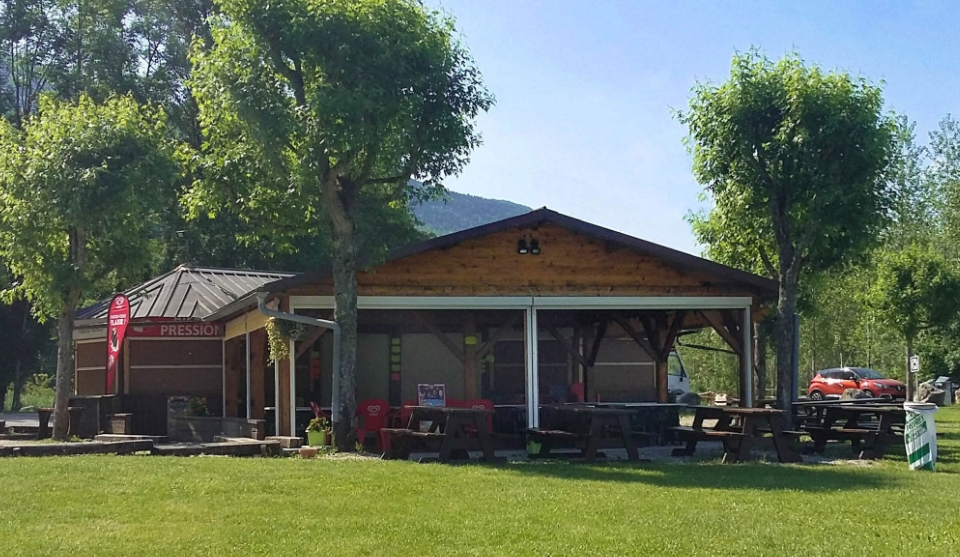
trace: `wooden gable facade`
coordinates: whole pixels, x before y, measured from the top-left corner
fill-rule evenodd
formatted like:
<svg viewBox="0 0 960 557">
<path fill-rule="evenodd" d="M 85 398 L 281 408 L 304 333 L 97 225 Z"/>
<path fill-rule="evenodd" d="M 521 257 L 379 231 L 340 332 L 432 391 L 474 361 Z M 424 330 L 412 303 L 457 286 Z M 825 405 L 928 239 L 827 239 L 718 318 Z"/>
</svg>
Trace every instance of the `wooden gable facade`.
<svg viewBox="0 0 960 557">
<path fill-rule="evenodd" d="M 776 298 L 775 282 L 543 209 L 521 216 L 432 240 L 394 252 L 384 263 L 366 268 L 358 273 L 358 296 L 515 296 L 752 297 L 758 305 Z M 270 292 L 280 292 L 292 296 L 333 296 L 333 281 L 329 271 L 324 270 L 269 284 Z M 520 243 L 526 244 L 526 253 L 520 253 Z M 540 253 L 532 253 L 534 241 Z"/>
</svg>

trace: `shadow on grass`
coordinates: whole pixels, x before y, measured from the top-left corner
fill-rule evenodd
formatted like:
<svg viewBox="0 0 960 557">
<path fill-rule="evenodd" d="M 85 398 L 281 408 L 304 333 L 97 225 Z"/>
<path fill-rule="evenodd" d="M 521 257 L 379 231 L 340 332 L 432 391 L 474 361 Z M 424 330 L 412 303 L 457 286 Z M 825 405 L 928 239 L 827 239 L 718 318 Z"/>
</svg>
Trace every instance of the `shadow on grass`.
<svg viewBox="0 0 960 557">
<path fill-rule="evenodd" d="M 809 492 L 874 489 L 888 489 L 897 485 L 897 477 L 877 470 L 852 466 L 784 466 L 753 463 L 735 465 L 716 463 L 657 463 L 641 464 L 611 463 L 594 465 L 576 462 L 531 462 L 497 466 L 502 470 L 520 476 L 550 477 L 563 480 L 613 482 L 629 484 L 639 483 L 660 487 L 716 489 L 735 489 L 768 491 L 789 490 Z"/>
</svg>

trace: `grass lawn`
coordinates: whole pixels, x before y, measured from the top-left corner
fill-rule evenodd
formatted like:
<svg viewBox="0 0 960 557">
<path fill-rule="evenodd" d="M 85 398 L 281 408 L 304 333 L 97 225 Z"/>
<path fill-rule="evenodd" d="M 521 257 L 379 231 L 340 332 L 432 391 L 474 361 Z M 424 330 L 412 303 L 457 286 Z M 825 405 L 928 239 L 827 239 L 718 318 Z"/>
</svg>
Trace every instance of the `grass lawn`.
<svg viewBox="0 0 960 557">
<path fill-rule="evenodd" d="M 686 464 L 588 465 L 570 463 L 444 466 L 391 461 L 128 457 L 80 457 L 0 459 L 0 555 L 437 555 L 714 555 L 957 555 L 960 551 L 960 408 L 939 411 L 940 463 L 937 473 L 909 472 L 902 455 L 872 466 L 690 463 Z"/>
</svg>

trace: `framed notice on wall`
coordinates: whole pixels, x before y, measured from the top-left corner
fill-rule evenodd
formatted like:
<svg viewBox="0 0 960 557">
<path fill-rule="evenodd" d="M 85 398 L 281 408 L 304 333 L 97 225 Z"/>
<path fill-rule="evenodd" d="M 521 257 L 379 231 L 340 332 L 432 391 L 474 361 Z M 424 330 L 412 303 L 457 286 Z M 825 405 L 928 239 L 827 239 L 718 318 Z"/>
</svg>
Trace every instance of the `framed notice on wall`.
<svg viewBox="0 0 960 557">
<path fill-rule="evenodd" d="M 445 384 L 418 384 L 418 405 L 423 406 L 445 406 Z"/>
</svg>

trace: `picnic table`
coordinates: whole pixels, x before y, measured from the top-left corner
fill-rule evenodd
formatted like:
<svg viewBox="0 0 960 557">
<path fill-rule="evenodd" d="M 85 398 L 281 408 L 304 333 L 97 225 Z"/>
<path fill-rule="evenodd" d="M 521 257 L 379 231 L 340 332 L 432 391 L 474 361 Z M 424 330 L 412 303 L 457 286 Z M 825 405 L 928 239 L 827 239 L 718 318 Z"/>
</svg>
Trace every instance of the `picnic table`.
<svg viewBox="0 0 960 557">
<path fill-rule="evenodd" d="M 410 406 L 410 418 L 406 428 L 385 428 L 380 430 L 390 437 L 389 448 L 384 454 L 384 458 L 408 458 L 418 440 L 429 448 L 438 448 L 438 459 L 445 464 L 455 458 L 469 458 L 467 450 L 481 450 L 483 460 L 491 463 L 494 459 L 494 451 L 487 417 L 494 412 L 488 409 L 439 406 Z M 425 428 L 419 427 L 422 422 L 430 422 L 429 427 Z"/>
<path fill-rule="evenodd" d="M 686 442 L 686 447 L 676 449 L 671 453 L 675 456 L 689 456 L 694 454 L 699 441 L 722 441 L 724 448 L 723 462 L 737 462 L 748 459 L 752 449 L 760 447 L 765 441 L 761 436 L 769 433 L 780 462 L 802 462 L 801 456 L 789 447 L 790 437 L 800 435 L 796 432 L 787 432 L 782 429 L 783 411 L 778 409 L 702 406 L 697 406 L 693 424 L 691 427 L 681 426 L 673 428 Z M 703 421 L 714 418 L 717 422 L 713 428 L 704 427 Z M 739 421 L 739 425 L 734 423 L 735 418 Z"/>
<path fill-rule="evenodd" d="M 622 448 L 626 450 L 628 460 L 637 461 L 639 457 L 630 422 L 630 417 L 634 412 L 628 409 L 579 404 L 564 404 L 562 405 L 545 405 L 540 408 L 549 409 L 553 417 L 549 428 L 531 428 L 527 430 L 528 438 L 541 444 L 539 456 L 549 456 L 551 449 L 563 446 L 573 446 L 581 450 L 584 458 L 588 462 L 595 462 L 599 448 Z M 556 425 L 564 419 L 575 426 L 563 428 Z"/>
<path fill-rule="evenodd" d="M 875 459 L 882 458 L 891 444 L 897 441 L 901 434 L 900 429 L 905 421 L 905 411 L 902 406 L 891 404 L 842 404 L 822 403 L 818 405 L 807 403 L 806 407 L 818 411 L 810 415 L 814 417 L 820 416 L 819 421 L 809 421 L 800 426 L 810 436 L 814 444 L 814 452 L 823 453 L 829 440 L 850 441 L 854 452 L 862 459 Z M 867 445 L 861 450 L 861 444 Z"/>
</svg>

